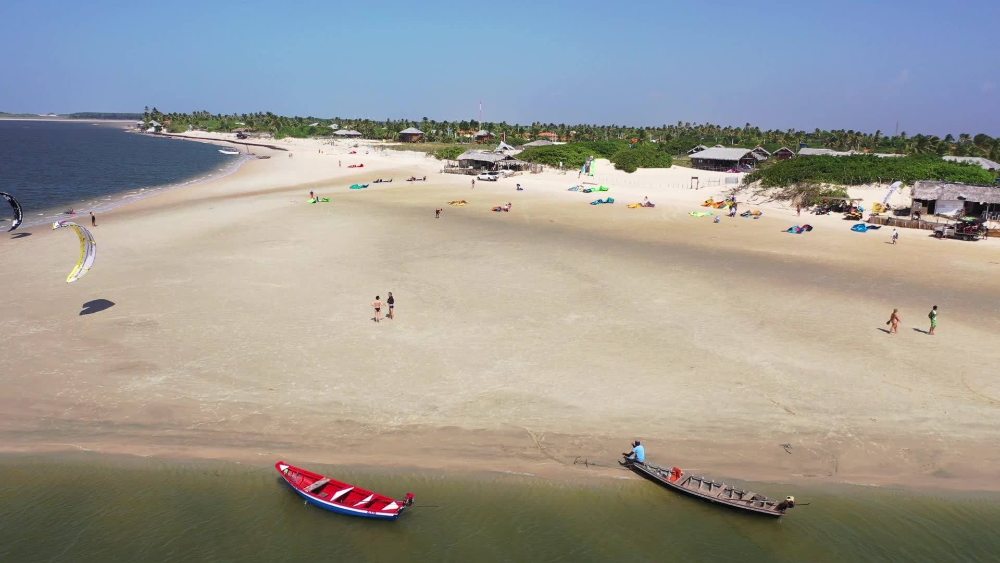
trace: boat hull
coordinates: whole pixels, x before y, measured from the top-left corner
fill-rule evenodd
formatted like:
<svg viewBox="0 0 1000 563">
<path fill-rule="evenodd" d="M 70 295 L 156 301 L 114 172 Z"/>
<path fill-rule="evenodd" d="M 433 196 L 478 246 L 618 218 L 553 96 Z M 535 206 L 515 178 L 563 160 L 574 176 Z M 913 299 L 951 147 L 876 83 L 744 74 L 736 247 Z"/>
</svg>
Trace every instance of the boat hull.
<svg viewBox="0 0 1000 563">
<path fill-rule="evenodd" d="M 779 519 L 785 512 L 767 508 L 760 508 L 746 504 L 742 501 L 736 501 L 707 494 L 700 494 L 696 491 L 681 486 L 676 482 L 672 482 L 664 478 L 657 473 L 655 466 L 650 466 L 646 464 L 639 464 L 624 461 L 623 465 L 644 478 L 670 490 L 680 493 L 686 496 L 735 510 L 744 513 L 755 514 Z"/>
<path fill-rule="evenodd" d="M 309 504 L 316 507 L 332 512 L 348 516 L 378 520 L 397 520 L 402 513 L 390 514 L 381 514 L 363 510 L 353 509 L 332 503 L 326 502 L 298 489 L 286 481 L 289 487 Z"/>
<path fill-rule="evenodd" d="M 316 473 L 279 461 L 274 465 L 282 479 L 292 490 L 309 504 L 321 509 L 347 516 L 378 520 L 396 520 L 412 503 L 413 495 L 408 492 L 405 499 L 398 500 Z"/>
</svg>

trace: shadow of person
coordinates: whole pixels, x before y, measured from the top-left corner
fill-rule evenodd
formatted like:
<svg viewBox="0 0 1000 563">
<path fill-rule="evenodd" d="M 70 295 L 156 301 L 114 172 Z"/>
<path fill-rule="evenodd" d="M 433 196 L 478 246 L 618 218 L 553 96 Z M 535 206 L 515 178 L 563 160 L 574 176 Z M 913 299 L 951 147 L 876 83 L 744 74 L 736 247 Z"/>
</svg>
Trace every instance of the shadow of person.
<svg viewBox="0 0 1000 563">
<path fill-rule="evenodd" d="M 17 239 L 24 238 L 29 236 L 33 233 L 27 232 L 23 232 L 21 233 L 16 233 L 12 235 L 11 236 L 12 239 Z"/>
<path fill-rule="evenodd" d="M 929 334 L 929 331 L 927 330 L 922 329 L 918 328 L 913 328 L 914 331 L 925 334 Z"/>
<path fill-rule="evenodd" d="M 81 316 L 97 313 L 113 307 L 115 303 L 106 299 L 97 299 L 86 302 L 82 305 L 82 309 L 78 315 Z"/>
<path fill-rule="evenodd" d="M 891 332 L 889 329 L 881 328 L 877 328 L 877 330 L 881 331 L 887 334 L 891 334 Z"/>
</svg>

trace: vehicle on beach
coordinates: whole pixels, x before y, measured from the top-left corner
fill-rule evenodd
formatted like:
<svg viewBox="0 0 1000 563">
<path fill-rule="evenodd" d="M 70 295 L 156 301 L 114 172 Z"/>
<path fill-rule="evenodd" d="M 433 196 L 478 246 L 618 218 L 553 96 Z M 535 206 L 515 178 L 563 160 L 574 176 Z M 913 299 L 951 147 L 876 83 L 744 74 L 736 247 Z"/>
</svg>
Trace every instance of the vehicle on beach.
<svg viewBox="0 0 1000 563">
<path fill-rule="evenodd" d="M 794 497 L 789 496 L 783 501 L 775 501 L 763 495 L 739 489 L 701 476 L 689 475 L 680 468 L 675 466 L 670 469 L 665 469 L 652 464 L 623 459 L 620 464 L 647 479 L 666 488 L 703 500 L 745 512 L 774 517 L 782 517 L 789 508 L 795 507 Z"/>
<path fill-rule="evenodd" d="M 499 172 L 491 171 L 487 172 L 480 173 L 476 178 L 483 181 L 498 181 L 501 176 Z"/>
<path fill-rule="evenodd" d="M 954 238 L 964 240 L 975 241 L 985 236 L 986 228 L 982 220 L 978 218 L 970 217 L 963 217 L 955 223 L 946 225 L 939 226 L 934 229 L 934 236 L 939 239 L 950 238 Z"/>
<path fill-rule="evenodd" d="M 406 508 L 412 505 L 414 497 L 413 493 L 407 493 L 403 499 L 395 499 L 303 469 L 291 465 L 279 460 L 274 466 L 286 483 L 309 504 L 327 510 L 345 515 L 371 519 L 396 520 Z"/>
</svg>

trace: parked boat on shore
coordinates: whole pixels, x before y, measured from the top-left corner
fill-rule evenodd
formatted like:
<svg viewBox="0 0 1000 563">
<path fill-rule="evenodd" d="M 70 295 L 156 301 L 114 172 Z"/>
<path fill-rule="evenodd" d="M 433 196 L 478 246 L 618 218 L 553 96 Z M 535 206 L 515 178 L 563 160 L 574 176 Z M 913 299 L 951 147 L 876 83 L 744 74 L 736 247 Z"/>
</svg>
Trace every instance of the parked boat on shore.
<svg viewBox="0 0 1000 563">
<path fill-rule="evenodd" d="M 225 155 L 238 155 L 240 154 L 239 150 L 232 148 L 219 148 L 218 152 Z"/>
<path fill-rule="evenodd" d="M 716 504 L 722 505 L 742 511 L 773 517 L 782 517 L 789 508 L 795 507 L 795 498 L 790 496 L 783 501 L 776 501 L 758 493 L 743 490 L 700 476 L 686 474 L 681 468 L 675 466 L 669 470 L 652 464 L 637 462 L 626 459 L 619 462 L 641 476 L 669 489 Z"/>
<path fill-rule="evenodd" d="M 282 461 L 277 461 L 275 466 L 281 476 L 292 489 L 309 503 L 320 508 L 341 514 L 358 517 L 387 520 L 396 520 L 413 501 L 413 493 L 407 493 L 404 499 L 393 499 L 362 488 L 293 466 Z"/>
</svg>

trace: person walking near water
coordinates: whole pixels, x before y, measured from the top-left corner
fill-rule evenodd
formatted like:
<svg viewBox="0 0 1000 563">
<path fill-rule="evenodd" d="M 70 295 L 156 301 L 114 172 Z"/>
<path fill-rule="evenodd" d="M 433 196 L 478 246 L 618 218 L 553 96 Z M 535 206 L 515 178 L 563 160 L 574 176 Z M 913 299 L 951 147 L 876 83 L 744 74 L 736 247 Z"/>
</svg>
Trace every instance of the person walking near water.
<svg viewBox="0 0 1000 563">
<path fill-rule="evenodd" d="M 898 309 L 893 309 L 890 318 L 886 324 L 890 326 L 889 334 L 893 334 L 897 333 L 899 324 L 901 320 L 898 313 Z"/>
<path fill-rule="evenodd" d="M 930 325 L 927 335 L 934 335 L 937 324 L 938 309 L 937 305 L 934 305 L 928 315 Z"/>
<path fill-rule="evenodd" d="M 380 296 L 376 296 L 374 301 L 372 303 L 374 310 L 374 316 L 373 320 L 377 323 L 380 322 L 381 316 L 381 312 L 380 314 L 382 304 L 380 300 Z"/>
<path fill-rule="evenodd" d="M 394 298 L 392 292 L 388 292 L 388 296 L 386 302 L 388 306 L 388 311 L 387 318 L 394 319 L 394 302 L 395 304 Z"/>
<path fill-rule="evenodd" d="M 97 226 L 96 221 L 96 217 L 94 213 L 94 212 L 91 211 L 90 214 L 92 225 L 92 227 L 96 227 Z"/>
<path fill-rule="evenodd" d="M 475 178 L 472 178 L 471 183 L 471 189 L 475 190 Z"/>
</svg>

